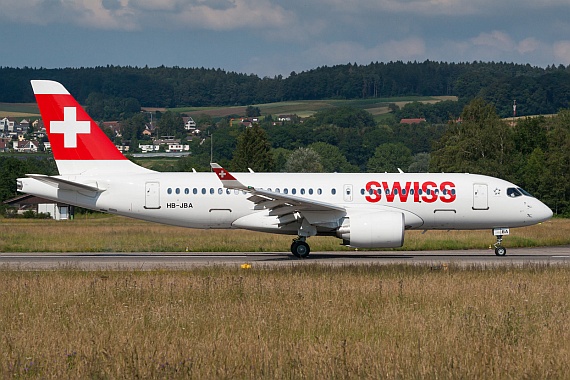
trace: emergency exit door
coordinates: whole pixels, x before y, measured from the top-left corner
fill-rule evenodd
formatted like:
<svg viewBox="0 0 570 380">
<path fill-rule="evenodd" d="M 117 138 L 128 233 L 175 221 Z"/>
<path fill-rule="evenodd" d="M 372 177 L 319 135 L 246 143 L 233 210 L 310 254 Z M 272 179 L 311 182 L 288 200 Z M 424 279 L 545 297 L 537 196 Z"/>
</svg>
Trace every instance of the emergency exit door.
<svg viewBox="0 0 570 380">
<path fill-rule="evenodd" d="M 488 188 L 487 184 L 473 184 L 473 210 L 489 210 L 488 203 Z"/>
<path fill-rule="evenodd" d="M 160 186 L 158 182 L 146 182 L 145 189 L 145 204 L 144 209 L 160 209 Z"/>
</svg>

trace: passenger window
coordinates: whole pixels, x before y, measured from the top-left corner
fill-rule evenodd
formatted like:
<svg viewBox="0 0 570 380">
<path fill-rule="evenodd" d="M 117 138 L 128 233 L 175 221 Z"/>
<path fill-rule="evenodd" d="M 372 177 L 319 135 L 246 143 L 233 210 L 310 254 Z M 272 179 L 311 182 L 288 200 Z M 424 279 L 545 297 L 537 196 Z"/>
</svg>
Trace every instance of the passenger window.
<svg viewBox="0 0 570 380">
<path fill-rule="evenodd" d="M 336 195 L 336 190 L 334 187 L 332 190 L 331 188 L 331 193 L 332 195 Z"/>
<path fill-rule="evenodd" d="M 193 194 L 197 195 L 196 194 L 198 193 L 198 189 L 197 188 L 193 188 Z"/>
<path fill-rule="evenodd" d="M 296 188 L 293 188 L 291 191 L 291 192 L 293 195 L 296 194 Z"/>
<path fill-rule="evenodd" d="M 320 195 L 322 194 L 322 189 L 318 188 L 320 189 L 317 189 L 317 194 Z"/>
<path fill-rule="evenodd" d="M 210 188 L 210 194 L 214 194 L 215 193 L 215 189 L 214 188 Z"/>
<path fill-rule="evenodd" d="M 187 195 L 190 193 L 189 188 L 185 188 L 184 193 Z"/>
<path fill-rule="evenodd" d="M 275 192 L 280 193 L 280 189 L 278 187 L 277 189 L 276 187 Z"/>
<path fill-rule="evenodd" d="M 305 193 L 305 189 L 303 188 L 300 189 L 300 194 L 304 195 Z"/>
<path fill-rule="evenodd" d="M 221 194 L 219 195 L 223 194 L 223 189 L 222 188 L 218 188 L 218 194 Z"/>
<path fill-rule="evenodd" d="M 309 195 L 313 195 L 313 190 L 311 187 L 309 190 Z"/>
<path fill-rule="evenodd" d="M 201 191 L 202 193 L 203 194 L 205 195 L 206 193 L 206 189 L 204 188 L 203 187 Z"/>
<path fill-rule="evenodd" d="M 284 188 L 283 192 L 285 193 L 283 194 L 288 194 L 288 189 L 286 188 Z"/>
<path fill-rule="evenodd" d="M 168 194 L 172 194 L 172 189 L 170 188 L 168 188 L 167 191 Z"/>
</svg>

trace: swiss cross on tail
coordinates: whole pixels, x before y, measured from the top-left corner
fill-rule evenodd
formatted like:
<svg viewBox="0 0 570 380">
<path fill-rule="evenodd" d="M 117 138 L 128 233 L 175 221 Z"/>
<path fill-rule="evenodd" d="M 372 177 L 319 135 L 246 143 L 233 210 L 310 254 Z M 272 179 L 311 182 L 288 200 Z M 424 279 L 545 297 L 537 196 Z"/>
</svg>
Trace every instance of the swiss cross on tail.
<svg viewBox="0 0 570 380">
<path fill-rule="evenodd" d="M 60 83 L 47 80 L 33 80 L 31 82 L 34 92 L 51 145 L 55 160 L 126 160 L 110 140 L 73 97 Z"/>
<path fill-rule="evenodd" d="M 91 130 L 89 121 L 77 121 L 77 108 L 73 107 L 64 107 L 64 121 L 50 121 L 50 130 L 51 134 L 60 133 L 64 134 L 64 148 L 77 148 L 77 135 L 82 133 L 85 134 L 89 134 Z"/>
</svg>

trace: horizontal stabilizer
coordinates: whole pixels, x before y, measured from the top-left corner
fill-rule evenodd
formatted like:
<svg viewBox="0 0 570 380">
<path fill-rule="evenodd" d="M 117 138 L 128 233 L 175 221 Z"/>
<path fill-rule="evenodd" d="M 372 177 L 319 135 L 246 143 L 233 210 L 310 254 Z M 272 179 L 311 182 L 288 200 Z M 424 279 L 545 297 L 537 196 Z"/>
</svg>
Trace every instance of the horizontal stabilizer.
<svg viewBox="0 0 570 380">
<path fill-rule="evenodd" d="M 26 176 L 51 185 L 56 186 L 60 189 L 68 190 L 81 191 L 103 192 L 106 189 L 101 189 L 95 186 L 92 186 L 72 181 L 66 180 L 61 178 L 44 175 L 38 174 L 26 174 Z"/>
</svg>

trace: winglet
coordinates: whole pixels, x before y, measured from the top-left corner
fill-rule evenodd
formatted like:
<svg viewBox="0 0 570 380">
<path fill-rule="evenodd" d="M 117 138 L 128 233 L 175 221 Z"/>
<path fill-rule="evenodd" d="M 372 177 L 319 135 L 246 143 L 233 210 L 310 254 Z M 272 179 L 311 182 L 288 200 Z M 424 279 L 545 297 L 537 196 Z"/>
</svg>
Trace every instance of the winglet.
<svg viewBox="0 0 570 380">
<path fill-rule="evenodd" d="M 218 164 L 216 163 L 210 163 L 211 167 L 222 183 L 225 188 L 245 190 L 253 190 L 244 185 L 239 181 L 229 172 Z"/>
</svg>

